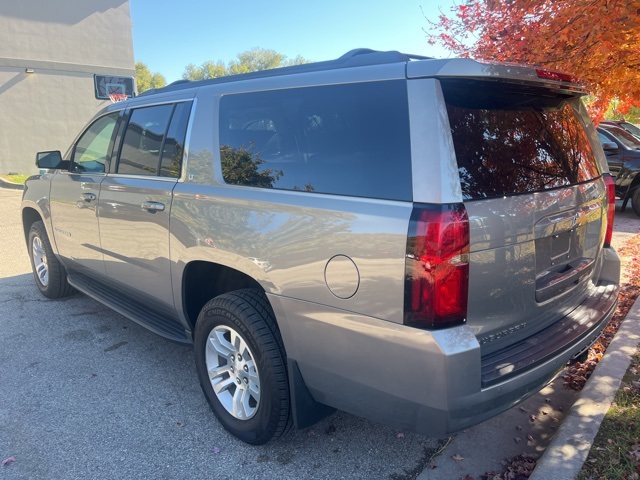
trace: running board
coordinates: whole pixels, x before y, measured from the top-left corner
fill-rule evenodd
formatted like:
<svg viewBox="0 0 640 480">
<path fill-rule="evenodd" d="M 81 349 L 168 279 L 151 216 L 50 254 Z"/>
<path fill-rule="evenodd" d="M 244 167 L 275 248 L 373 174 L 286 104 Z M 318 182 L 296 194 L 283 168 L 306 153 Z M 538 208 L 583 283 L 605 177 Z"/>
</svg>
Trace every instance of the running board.
<svg viewBox="0 0 640 480">
<path fill-rule="evenodd" d="M 115 292 L 107 288 L 103 284 L 84 274 L 75 272 L 68 275 L 67 280 L 73 287 L 133 321 L 161 336 L 179 343 L 192 343 L 185 329 L 176 319 L 143 306 L 122 292 Z"/>
</svg>

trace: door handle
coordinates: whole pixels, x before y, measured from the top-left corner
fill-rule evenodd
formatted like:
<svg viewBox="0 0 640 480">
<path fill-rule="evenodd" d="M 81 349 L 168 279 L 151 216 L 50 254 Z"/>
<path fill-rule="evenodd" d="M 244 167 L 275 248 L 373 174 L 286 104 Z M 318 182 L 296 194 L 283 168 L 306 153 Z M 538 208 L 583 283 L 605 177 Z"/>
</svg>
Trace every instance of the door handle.
<svg viewBox="0 0 640 480">
<path fill-rule="evenodd" d="M 142 203 L 141 208 L 148 211 L 153 212 L 160 211 L 164 211 L 165 207 L 164 203 L 149 201 L 145 201 L 147 202 Z"/>
<path fill-rule="evenodd" d="M 81 196 L 82 200 L 85 202 L 90 202 L 95 201 L 97 197 L 95 194 L 91 193 L 83 193 Z"/>
</svg>

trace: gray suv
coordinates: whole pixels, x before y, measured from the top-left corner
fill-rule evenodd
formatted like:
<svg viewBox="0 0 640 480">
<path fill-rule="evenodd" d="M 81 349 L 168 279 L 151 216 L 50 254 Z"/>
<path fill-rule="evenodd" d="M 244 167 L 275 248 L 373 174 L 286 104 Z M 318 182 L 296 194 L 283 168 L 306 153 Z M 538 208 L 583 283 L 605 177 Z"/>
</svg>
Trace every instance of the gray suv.
<svg viewBox="0 0 640 480">
<path fill-rule="evenodd" d="M 107 107 L 92 120 L 63 157 L 58 151 L 38 153 L 37 164 L 48 172 L 28 179 L 22 205 L 24 231 L 37 285 L 44 296 L 57 299 L 77 289 L 166 338 L 194 345 L 196 369 L 204 394 L 223 427 L 245 442 L 259 445 L 282 435 L 292 425 L 302 429 L 338 409 L 411 431 L 435 436 L 459 430 L 495 415 L 540 389 L 570 360 L 583 354 L 604 328 L 616 307 L 620 261 L 610 245 L 615 204 L 612 183 L 598 138 L 579 98 L 585 93 L 570 77 L 546 70 L 457 59 L 441 60 L 360 49 L 336 60 L 198 82 L 180 82 Z"/>
</svg>

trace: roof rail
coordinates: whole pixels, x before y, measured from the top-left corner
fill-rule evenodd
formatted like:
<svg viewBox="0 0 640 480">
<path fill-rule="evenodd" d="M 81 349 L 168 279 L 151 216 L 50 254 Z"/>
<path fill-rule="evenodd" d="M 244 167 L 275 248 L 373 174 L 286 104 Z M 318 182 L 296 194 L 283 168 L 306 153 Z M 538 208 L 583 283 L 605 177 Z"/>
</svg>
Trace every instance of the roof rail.
<svg viewBox="0 0 640 480">
<path fill-rule="evenodd" d="M 406 54 L 396 51 L 380 51 L 364 48 L 360 48 L 349 51 L 337 59 L 259 71 L 196 81 L 178 80 L 162 88 L 152 89 L 142 92 L 137 96 L 144 96 L 159 93 L 175 91 L 193 87 L 224 83 L 294 74 L 364 66 L 407 62 L 413 60 L 424 60 L 433 58 L 418 55 Z"/>
</svg>

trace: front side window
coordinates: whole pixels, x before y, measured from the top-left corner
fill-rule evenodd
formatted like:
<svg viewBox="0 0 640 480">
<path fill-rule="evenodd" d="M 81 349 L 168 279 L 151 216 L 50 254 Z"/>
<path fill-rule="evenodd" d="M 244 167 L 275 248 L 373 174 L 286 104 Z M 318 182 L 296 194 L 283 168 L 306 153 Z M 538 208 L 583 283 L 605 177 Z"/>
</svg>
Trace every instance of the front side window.
<svg viewBox="0 0 640 480">
<path fill-rule="evenodd" d="M 220 104 L 220 151 L 223 180 L 228 184 L 409 201 L 412 196 L 408 107 L 405 81 L 386 81 L 382 82 L 312 87 L 229 95 L 222 98 Z"/>
<path fill-rule="evenodd" d="M 115 134 L 115 129 L 120 113 L 117 111 L 96 120 L 84 133 L 77 142 L 74 150 L 73 159 L 73 171 L 79 173 L 105 173 L 105 166 L 111 151 Z"/>
</svg>

